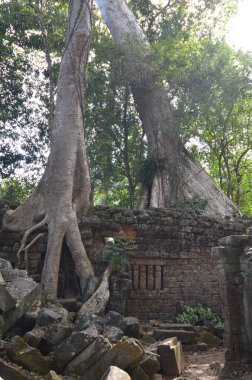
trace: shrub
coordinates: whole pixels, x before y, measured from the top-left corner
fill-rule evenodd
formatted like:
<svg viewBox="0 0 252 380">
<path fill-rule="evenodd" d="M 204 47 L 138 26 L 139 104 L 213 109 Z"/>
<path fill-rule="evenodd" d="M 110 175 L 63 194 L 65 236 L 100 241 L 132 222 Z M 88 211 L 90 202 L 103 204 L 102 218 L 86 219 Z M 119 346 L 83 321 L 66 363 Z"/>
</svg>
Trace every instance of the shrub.
<svg viewBox="0 0 252 380">
<path fill-rule="evenodd" d="M 127 249 L 134 249 L 134 241 L 128 240 L 125 239 L 120 237 L 116 237 L 113 241 L 109 241 L 106 246 L 105 250 L 103 252 L 102 256 L 104 260 L 112 264 L 114 270 L 117 271 L 123 271 L 128 263 L 128 259 L 125 253 L 126 248 Z"/>
<path fill-rule="evenodd" d="M 184 208 L 189 208 L 199 215 L 203 213 L 209 201 L 207 198 L 201 198 L 197 196 L 193 196 L 195 197 L 186 197 L 183 201 L 181 205 Z"/>
<path fill-rule="evenodd" d="M 194 325 L 198 325 L 203 323 L 205 319 L 206 320 L 210 321 L 214 326 L 223 324 L 219 316 L 214 313 L 210 308 L 205 307 L 200 304 L 196 305 L 190 306 L 189 305 L 185 305 L 182 312 L 176 317 L 176 322 L 182 323 L 186 324 L 186 323 Z"/>
</svg>

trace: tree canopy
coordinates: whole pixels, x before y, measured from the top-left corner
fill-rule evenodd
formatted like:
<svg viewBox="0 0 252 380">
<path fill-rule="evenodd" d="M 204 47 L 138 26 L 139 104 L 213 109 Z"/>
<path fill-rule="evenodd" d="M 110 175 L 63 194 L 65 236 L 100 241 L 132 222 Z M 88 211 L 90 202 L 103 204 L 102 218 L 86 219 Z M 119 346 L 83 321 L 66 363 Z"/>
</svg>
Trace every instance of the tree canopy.
<svg viewBox="0 0 252 380">
<path fill-rule="evenodd" d="M 226 22 L 235 10 L 237 1 L 203 1 L 195 5 L 193 1 L 170 2 L 163 7 L 154 5 L 150 0 L 128 2 L 147 36 L 151 46 L 151 64 L 158 68 L 159 76 L 157 80 L 166 83 L 172 110 L 173 119 L 178 127 L 183 140 L 193 156 L 207 169 L 216 182 L 230 198 L 245 214 L 250 215 L 252 211 L 251 166 L 251 128 L 250 123 L 251 101 L 251 54 L 234 51 L 223 41 Z M 64 46 L 67 11 L 67 2 L 43 1 L 10 0 L 0 2 L 1 77 L 0 82 L 1 95 L 0 107 L 1 161 L 0 166 L 2 179 L 12 177 L 26 177 L 26 163 L 38 169 L 45 164 L 49 143 L 56 96 L 56 84 L 60 59 Z M 137 207 L 138 198 L 141 185 L 139 171 L 147 157 L 146 140 L 125 72 L 122 54 L 113 41 L 96 8 L 94 14 L 92 40 L 87 74 L 85 107 L 87 148 L 91 173 L 94 202 L 125 207 Z"/>
</svg>

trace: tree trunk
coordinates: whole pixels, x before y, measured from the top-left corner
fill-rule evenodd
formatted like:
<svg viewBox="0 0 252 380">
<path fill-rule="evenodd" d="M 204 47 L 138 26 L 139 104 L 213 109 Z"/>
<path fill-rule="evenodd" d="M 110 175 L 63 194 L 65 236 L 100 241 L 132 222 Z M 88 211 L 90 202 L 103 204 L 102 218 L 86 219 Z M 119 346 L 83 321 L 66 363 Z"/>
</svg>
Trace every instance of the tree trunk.
<svg viewBox="0 0 252 380">
<path fill-rule="evenodd" d="M 77 222 L 77 214 L 80 209 L 87 211 L 89 207 L 90 181 L 84 137 L 84 124 L 83 105 L 84 79 L 87 61 L 91 28 L 91 12 L 92 0 L 86 1 L 76 0 L 69 2 L 69 11 L 66 46 L 61 62 L 57 87 L 57 97 L 52 134 L 50 154 L 45 172 L 38 186 L 29 199 L 15 210 L 6 212 L 3 224 L 5 229 L 18 231 L 27 230 L 26 237 L 29 233 L 44 224 L 48 225 L 48 242 L 46 256 L 42 276 L 42 285 L 49 298 L 57 297 L 58 276 L 62 244 L 64 237 L 68 245 L 73 258 L 80 281 L 83 297 L 86 299 L 92 295 L 97 285 L 92 266 L 86 254 L 81 238 Z"/>
<path fill-rule="evenodd" d="M 128 79 L 131 85 L 132 91 L 148 142 L 148 156 L 160 163 L 160 169 L 155 173 L 151 193 L 150 205 L 154 207 L 167 207 L 178 204 L 186 197 L 198 196 L 209 200 L 206 211 L 209 215 L 220 216 L 232 215 L 239 212 L 234 205 L 215 184 L 211 178 L 201 166 L 193 161 L 189 154 L 183 146 L 178 132 L 173 124 L 169 108 L 168 96 L 165 86 L 158 81 L 158 70 L 154 68 L 154 62 L 150 51 L 148 42 L 133 14 L 123 0 L 96 0 L 105 21 L 114 39 L 122 51 L 123 55 L 123 65 Z"/>
</svg>

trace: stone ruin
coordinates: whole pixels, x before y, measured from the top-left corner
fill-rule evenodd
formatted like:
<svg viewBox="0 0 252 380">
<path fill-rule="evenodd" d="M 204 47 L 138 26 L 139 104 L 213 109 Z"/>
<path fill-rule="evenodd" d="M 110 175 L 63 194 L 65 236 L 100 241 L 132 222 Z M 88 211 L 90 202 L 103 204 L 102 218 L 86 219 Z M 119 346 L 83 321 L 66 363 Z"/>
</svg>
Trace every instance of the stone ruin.
<svg viewBox="0 0 252 380">
<path fill-rule="evenodd" d="M 18 233 L 0 231 L 0 330 L 11 340 L 3 342 L 1 350 L 8 358 L 7 362 L 0 358 L 0 373 L 7 380 L 35 379 L 31 372 L 25 374 L 24 369 L 39 373 L 46 379 L 62 379 L 54 371 L 72 379 L 76 378 L 94 380 L 106 379 L 145 380 L 161 380 L 159 372 L 169 375 L 179 375 L 184 367 L 182 344 L 194 346 L 201 332 L 192 326 L 167 323 L 184 305 L 200 303 L 211 308 L 225 319 L 224 341 L 227 346 L 226 363 L 229 368 L 251 358 L 251 302 L 250 298 L 251 274 L 250 256 L 252 252 L 252 239 L 249 228 L 251 221 L 240 219 L 219 221 L 182 210 L 174 209 L 169 210 L 153 209 L 148 211 L 113 209 L 105 207 L 96 207 L 92 215 L 79 221 L 82 238 L 97 275 L 101 276 L 107 263 L 103 259 L 102 255 L 107 239 L 122 234 L 128 239 L 135 241 L 134 248 L 127 252 L 129 263 L 127 272 L 113 275 L 110 282 L 111 295 L 106 316 L 80 315 L 79 286 L 67 245 L 63 246 L 58 294 L 60 303 L 45 305 L 39 283 L 46 247 L 46 236 L 42 237 L 21 260 L 24 269 L 18 269 L 16 256 L 22 236 Z M 138 317 L 143 323 L 141 329 Z M 17 368 L 16 364 L 21 365 L 23 369 Z M 143 321 L 149 321 L 145 326 Z"/>
<path fill-rule="evenodd" d="M 221 296 L 223 304 L 223 312 L 225 332 L 224 337 L 224 342 L 227 349 L 225 359 L 225 365 L 227 369 L 232 369 L 246 362 L 252 363 L 252 229 L 250 226 L 244 235 L 233 235 L 219 239 L 219 246 L 212 249 L 212 255 L 217 261 L 222 268 L 222 275 L 220 279 L 221 289 Z"/>
</svg>

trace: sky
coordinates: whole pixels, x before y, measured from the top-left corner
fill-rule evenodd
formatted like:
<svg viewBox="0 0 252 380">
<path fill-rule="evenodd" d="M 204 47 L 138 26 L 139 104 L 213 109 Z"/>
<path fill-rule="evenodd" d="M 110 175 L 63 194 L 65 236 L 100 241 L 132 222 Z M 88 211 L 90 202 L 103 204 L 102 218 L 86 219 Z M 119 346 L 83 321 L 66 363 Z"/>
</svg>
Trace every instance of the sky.
<svg viewBox="0 0 252 380">
<path fill-rule="evenodd" d="M 229 28 L 230 30 L 226 38 L 227 42 L 235 48 L 239 48 L 243 50 L 247 50 L 252 51 L 252 24 L 251 20 L 252 12 L 252 0 L 240 0 L 238 7 L 238 14 L 231 19 L 229 23 Z"/>
<path fill-rule="evenodd" d="M 238 14 L 231 19 L 228 27 L 229 31 L 226 38 L 227 42 L 233 47 L 237 49 L 248 50 L 252 52 L 252 0 L 239 0 L 238 7 Z M 163 4 L 167 2 L 164 0 L 152 0 L 153 3 L 158 4 Z"/>
</svg>

